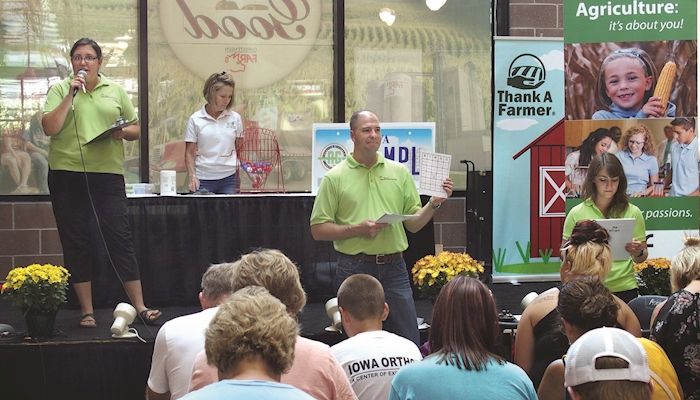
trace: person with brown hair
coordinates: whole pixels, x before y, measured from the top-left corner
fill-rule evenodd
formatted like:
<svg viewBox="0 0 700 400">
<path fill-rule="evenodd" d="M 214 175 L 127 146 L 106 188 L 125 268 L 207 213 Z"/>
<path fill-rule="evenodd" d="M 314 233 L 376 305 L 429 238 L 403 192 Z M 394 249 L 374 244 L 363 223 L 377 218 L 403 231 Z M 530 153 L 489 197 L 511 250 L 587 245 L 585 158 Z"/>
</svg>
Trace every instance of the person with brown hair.
<svg viewBox="0 0 700 400">
<path fill-rule="evenodd" d="M 384 291 L 379 281 L 371 275 L 363 274 L 356 274 L 347 278 L 340 286 L 337 296 L 343 327 L 349 338 L 331 347 L 331 351 L 343 368 L 348 377 L 355 392 L 360 400 L 386 400 L 391 388 L 391 379 L 402 366 L 423 359 L 420 350 L 412 341 L 392 333 L 382 330 L 382 323 L 386 318 L 389 308 L 385 301 Z"/>
<path fill-rule="evenodd" d="M 591 119 L 653 118 L 674 117 L 676 112 L 676 105 L 670 102 L 665 105 L 660 97 L 654 95 L 654 90 L 657 83 L 658 74 L 652 59 L 647 52 L 640 48 L 625 48 L 613 51 L 602 62 L 596 83 L 596 103 L 601 108 L 594 113 Z"/>
<path fill-rule="evenodd" d="M 206 331 L 205 349 L 207 357 L 216 368 L 221 381 L 195 392 L 190 393 L 182 398 L 188 400 L 208 400 L 228 398 L 283 400 L 300 400 L 313 399 L 309 395 L 290 385 L 280 383 L 281 375 L 291 367 L 294 357 L 295 342 L 299 331 L 297 323 L 286 311 L 286 307 L 282 303 L 263 288 L 255 286 L 240 289 L 232 295 L 228 301 L 221 305 Z"/>
<path fill-rule="evenodd" d="M 413 363 L 401 368 L 392 381 L 390 400 L 407 399 L 454 399 L 467 397 L 473 400 L 514 399 L 536 399 L 536 393 L 529 378 L 519 367 L 506 361 L 498 352 L 500 336 L 496 306 L 490 291 L 482 282 L 476 279 L 460 275 L 449 282 L 442 289 L 435 302 L 429 339 L 431 354 L 422 361 Z"/>
<path fill-rule="evenodd" d="M 625 174 L 627 182 L 627 187 L 626 194 L 632 197 L 640 197 L 651 196 L 654 189 L 654 183 L 659 181 L 659 174 L 658 161 L 655 155 L 655 148 L 652 136 L 650 131 L 644 124 L 638 124 L 626 130 L 622 138 L 622 150 L 616 154 L 622 164 Z"/>
<path fill-rule="evenodd" d="M 568 394 L 575 400 L 650 400 L 652 391 L 651 376 L 646 354 L 642 346 L 634 336 L 621 329 L 606 327 L 602 327 L 590 331 L 581 336 L 569 349 L 566 356 L 565 377 L 565 384 Z"/>
<path fill-rule="evenodd" d="M 622 136 L 622 132 L 619 126 L 612 126 L 608 129 L 612 137 L 612 142 L 609 147 L 607 152 L 611 154 L 617 154 L 619 151 L 618 143 L 620 142 Z"/>
<path fill-rule="evenodd" d="M 700 150 L 696 133 L 695 118 L 689 117 L 685 118 L 676 118 L 670 123 L 676 136 L 676 142 L 671 145 L 670 168 L 664 179 L 666 186 L 670 185 L 671 189 L 669 193 L 672 196 L 696 196 L 700 195 Z"/>
<path fill-rule="evenodd" d="M 554 287 L 537 296 L 524 311 L 518 324 L 514 353 L 514 362 L 526 371 L 537 388 L 548 365 L 563 355 L 568 347 L 568 341 L 563 332 L 557 307 L 560 288 Z M 560 277 L 563 285 L 580 277 L 594 277 L 602 281 L 609 273 L 611 266 L 611 254 L 608 242 L 609 238 L 608 232 L 593 220 L 584 220 L 576 223 L 568 240 L 562 244 Z M 636 336 L 641 336 L 641 328 L 639 322 L 633 312 L 625 302 L 616 297 L 620 310 L 617 315 L 618 325 Z"/>
<path fill-rule="evenodd" d="M 604 128 L 599 128 L 589 133 L 579 148 L 579 149 L 568 154 L 565 161 L 565 182 L 567 189 L 571 191 L 575 196 L 580 196 L 585 179 L 587 170 L 591 160 L 594 156 L 602 154 L 609 151 L 614 142 L 613 134 L 611 130 Z"/>
<path fill-rule="evenodd" d="M 96 328 L 92 295 L 92 281 L 95 270 L 106 263 L 94 262 L 105 259 L 101 252 L 106 250 L 112 268 L 143 323 L 153 325 L 162 313 L 145 305 L 138 264 L 127 209 L 125 186 L 125 163 L 124 141 L 134 141 L 140 138 L 140 129 L 135 108 L 125 89 L 101 73 L 103 55 L 101 47 L 91 38 L 81 38 L 74 43 L 70 50 L 72 74 L 49 88 L 41 122 L 45 134 L 50 137 L 48 182 L 53 213 L 62 247 L 65 266 L 71 273 L 71 282 L 81 309 L 80 328 Z M 113 126 L 121 118 L 135 122 L 113 132 L 109 138 L 86 144 Z"/>
<path fill-rule="evenodd" d="M 564 331 L 570 343 L 574 343 L 577 339 L 590 330 L 602 327 L 616 327 L 620 307 L 615 298 L 599 279 L 591 277 L 584 277 L 572 281 L 562 286 L 559 294 L 557 310 L 560 315 Z M 678 379 L 672 365 L 661 348 L 656 344 L 644 338 L 639 338 L 640 343 L 644 347 L 647 354 L 648 363 L 652 371 L 653 399 L 658 400 L 678 400 L 682 398 Z M 566 390 L 564 385 L 565 365 L 565 357 L 554 361 L 548 366 L 538 389 L 538 400 L 560 400 L 565 398 Z"/>
<path fill-rule="evenodd" d="M 232 194 L 238 191 L 240 179 L 237 171 L 236 140 L 242 136 L 244 128 L 241 116 L 231 109 L 234 103 L 235 82 L 230 74 L 222 72 L 212 74 L 206 81 L 203 89 L 203 93 L 206 103 L 202 108 L 191 115 L 188 121 L 185 134 L 186 147 L 185 152 L 185 158 L 188 175 L 188 187 L 191 192 L 195 192 L 201 189 L 212 193 L 223 194 Z"/>
<path fill-rule="evenodd" d="M 673 293 L 667 301 L 658 305 L 651 318 L 651 339 L 659 344 L 665 350 L 674 366 L 682 384 L 686 399 L 700 399 L 700 246 L 700 237 L 692 236 L 685 239 L 685 247 L 672 259 L 670 273 Z"/>
<path fill-rule="evenodd" d="M 281 382 L 295 386 L 317 399 L 326 400 L 350 400 L 357 399 L 344 372 L 330 351 L 329 346 L 297 335 L 294 362 L 290 369 L 282 375 Z M 284 304 L 290 316 L 296 317 L 306 303 L 306 295 L 302 287 L 297 266 L 279 250 L 269 249 L 261 249 L 245 255 L 239 260 L 232 286 L 234 291 L 247 286 L 262 286 Z M 189 391 L 197 390 L 218 380 L 217 370 L 208 364 L 205 352 L 200 352 L 195 359 Z"/>
<path fill-rule="evenodd" d="M 627 302 L 638 296 L 638 286 L 632 264 L 642 262 L 647 258 L 646 234 L 645 221 L 639 208 L 630 202 L 626 193 L 627 185 L 627 179 L 622 165 L 616 156 L 605 153 L 593 158 L 589 166 L 588 173 L 584 182 L 584 201 L 571 209 L 566 216 L 563 229 L 563 242 L 568 240 L 577 221 L 614 218 L 634 218 L 633 240 L 625 244 L 625 249 L 629 254 L 628 258 L 620 260 L 613 260 L 611 271 L 605 280 L 606 286 L 618 297 Z"/>
<path fill-rule="evenodd" d="M 148 377 L 146 394 L 148 400 L 162 400 L 177 399 L 185 395 L 188 390 L 188 383 L 195 357 L 198 353 L 204 349 L 204 332 L 217 311 L 219 305 L 227 300 L 232 292 L 233 277 L 238 263 L 213 264 L 203 273 L 199 298 L 202 311 L 169 320 L 159 329 L 155 341 L 150 372 Z"/>
</svg>

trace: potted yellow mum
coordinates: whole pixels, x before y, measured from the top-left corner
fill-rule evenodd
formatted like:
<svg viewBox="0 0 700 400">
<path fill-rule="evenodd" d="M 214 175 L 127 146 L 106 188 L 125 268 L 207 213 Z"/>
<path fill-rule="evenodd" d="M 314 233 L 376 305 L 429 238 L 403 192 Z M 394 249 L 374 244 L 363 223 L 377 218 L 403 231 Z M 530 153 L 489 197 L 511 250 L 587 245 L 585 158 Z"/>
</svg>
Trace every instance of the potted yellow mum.
<svg viewBox="0 0 700 400">
<path fill-rule="evenodd" d="M 665 258 L 652 258 L 640 263 L 635 264 L 634 268 L 641 295 L 656 295 L 669 296 L 671 293 L 670 278 L 670 261 Z"/>
<path fill-rule="evenodd" d="M 33 264 L 26 267 L 17 267 L 10 270 L 0 292 L 11 299 L 15 306 L 21 309 L 25 317 L 29 336 L 34 337 L 43 337 L 50 336 L 53 331 L 56 313 L 61 305 L 66 302 L 66 293 L 70 274 L 64 267 L 47 264 Z"/>
<path fill-rule="evenodd" d="M 459 275 L 464 275 L 476 278 L 480 278 L 484 271 L 484 266 L 472 258 L 469 254 L 444 251 L 436 255 L 427 255 L 417 261 L 412 268 L 412 277 L 414 285 L 422 297 L 430 299 L 434 301 L 443 286 L 455 277 Z"/>
</svg>

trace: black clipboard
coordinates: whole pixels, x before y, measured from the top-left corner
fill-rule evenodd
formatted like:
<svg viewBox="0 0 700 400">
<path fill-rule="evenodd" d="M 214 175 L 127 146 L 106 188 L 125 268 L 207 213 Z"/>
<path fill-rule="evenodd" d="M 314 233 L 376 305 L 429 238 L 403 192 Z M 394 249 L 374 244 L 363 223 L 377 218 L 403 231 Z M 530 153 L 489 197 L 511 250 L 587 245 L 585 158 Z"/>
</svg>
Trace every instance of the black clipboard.
<svg viewBox="0 0 700 400">
<path fill-rule="evenodd" d="M 84 144 L 83 146 L 111 137 L 112 134 L 118 130 L 122 129 L 128 126 L 135 124 L 139 120 L 135 119 L 133 120 L 124 122 L 114 125 Z"/>
</svg>

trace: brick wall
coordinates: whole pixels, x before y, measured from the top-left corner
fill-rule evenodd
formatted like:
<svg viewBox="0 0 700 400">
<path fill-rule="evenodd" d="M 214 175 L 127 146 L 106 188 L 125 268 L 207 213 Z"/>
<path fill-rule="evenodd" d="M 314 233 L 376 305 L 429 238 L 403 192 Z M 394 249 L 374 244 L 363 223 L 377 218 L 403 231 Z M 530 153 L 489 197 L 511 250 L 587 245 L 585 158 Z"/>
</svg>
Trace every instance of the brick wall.
<svg viewBox="0 0 700 400">
<path fill-rule="evenodd" d="M 50 202 L 22 202 L 20 203 L 0 203 L 0 281 L 4 279 L 10 269 L 14 266 L 23 266 L 35 263 L 49 263 L 63 265 L 62 251 Z"/>
<path fill-rule="evenodd" d="M 538 37 L 563 37 L 563 0 L 510 0 L 510 35 L 515 36 Z"/>
</svg>

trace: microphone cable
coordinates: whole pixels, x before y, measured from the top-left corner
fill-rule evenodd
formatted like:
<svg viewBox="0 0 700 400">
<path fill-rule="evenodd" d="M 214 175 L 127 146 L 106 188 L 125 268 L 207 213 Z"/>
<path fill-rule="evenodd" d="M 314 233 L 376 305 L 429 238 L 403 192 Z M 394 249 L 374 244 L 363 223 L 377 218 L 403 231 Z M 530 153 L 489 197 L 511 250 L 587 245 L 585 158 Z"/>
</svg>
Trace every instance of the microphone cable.
<svg viewBox="0 0 700 400">
<path fill-rule="evenodd" d="M 100 219 L 96 210 L 91 191 L 89 179 L 87 174 L 87 170 L 81 143 L 77 126 L 77 120 L 74 103 L 75 97 L 74 95 L 71 99 L 71 109 L 74 125 L 74 129 L 78 146 L 86 189 L 92 213 L 97 225 L 100 240 L 104 248 L 110 265 L 129 300 L 131 301 L 123 279 L 119 273 L 114 263 L 108 246 L 105 239 Z M 136 312 L 138 317 L 146 328 L 150 335 L 155 339 L 155 334 L 143 317 L 140 312 Z M 142 299 L 143 297 L 143 287 L 142 289 Z M 146 342 L 139 337 L 144 343 Z M 92 289 L 91 291 L 91 299 L 92 297 Z M 138 259 L 137 261 L 137 268 L 138 266 Z"/>
</svg>

